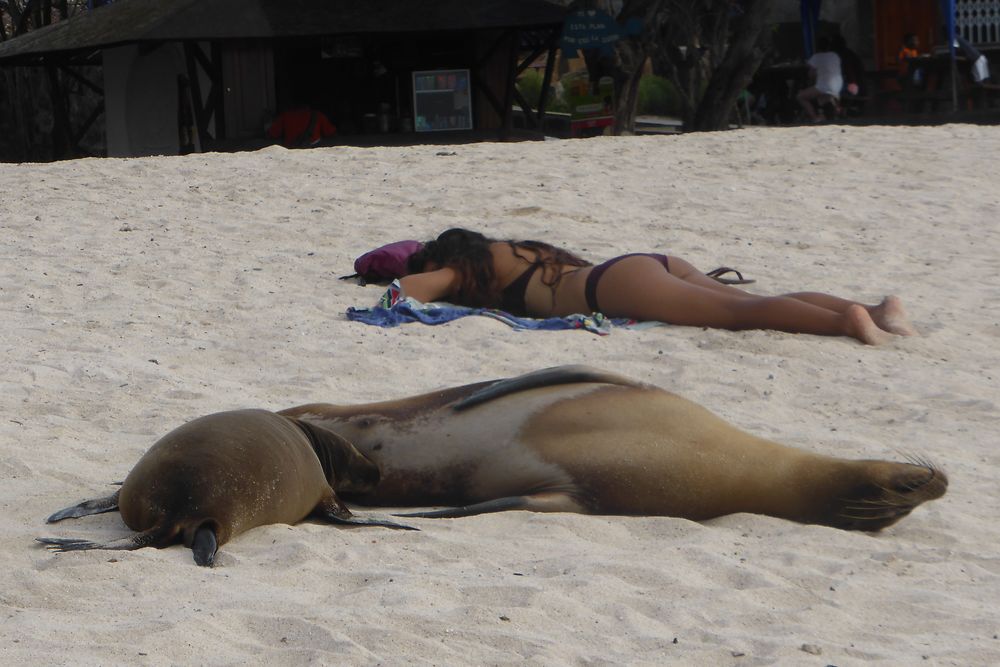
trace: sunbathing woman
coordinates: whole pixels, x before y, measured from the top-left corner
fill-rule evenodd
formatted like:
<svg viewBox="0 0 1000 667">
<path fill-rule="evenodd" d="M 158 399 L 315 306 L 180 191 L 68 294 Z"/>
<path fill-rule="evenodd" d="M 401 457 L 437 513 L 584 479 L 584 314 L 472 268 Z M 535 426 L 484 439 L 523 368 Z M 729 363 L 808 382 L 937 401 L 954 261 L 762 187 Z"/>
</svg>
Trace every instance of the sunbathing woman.
<svg viewBox="0 0 1000 667">
<path fill-rule="evenodd" d="M 659 254 L 632 254 L 620 256 L 595 266 L 567 251 L 538 241 L 498 241 L 465 229 L 450 229 L 409 258 L 409 274 L 400 280 L 403 294 L 424 302 L 443 300 L 467 306 L 499 308 L 515 315 L 535 317 L 560 317 L 576 313 L 600 312 L 609 317 L 659 321 L 673 324 L 730 329 L 769 329 L 795 333 L 853 337 L 867 344 L 880 344 L 893 336 L 915 334 L 898 297 L 888 296 L 879 305 L 869 306 L 822 293 L 806 292 L 770 297 L 754 295 L 707 277 L 683 259 Z"/>
</svg>

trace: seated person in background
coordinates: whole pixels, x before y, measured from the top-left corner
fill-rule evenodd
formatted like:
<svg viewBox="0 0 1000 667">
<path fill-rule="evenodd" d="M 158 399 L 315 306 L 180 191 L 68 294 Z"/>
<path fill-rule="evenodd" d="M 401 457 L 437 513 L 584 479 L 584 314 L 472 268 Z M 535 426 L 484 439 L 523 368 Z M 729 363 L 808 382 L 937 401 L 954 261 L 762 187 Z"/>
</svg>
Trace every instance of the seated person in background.
<svg viewBox="0 0 1000 667">
<path fill-rule="evenodd" d="M 867 344 L 883 343 L 898 335 L 916 334 L 897 296 L 888 296 L 879 305 L 868 305 L 817 292 L 802 292 L 771 297 L 755 295 L 713 280 L 681 258 L 650 252 L 621 255 L 596 266 L 568 251 L 539 241 L 494 240 L 474 231 L 456 228 L 446 231 L 409 257 L 409 274 L 400 279 L 399 298 L 411 297 L 425 303 L 440 300 L 471 307 L 499 308 L 514 315 L 533 317 L 563 317 L 578 313 L 600 312 L 609 317 L 657 321 L 680 325 L 729 329 L 768 329 L 794 333 L 852 337 Z"/>
<path fill-rule="evenodd" d="M 814 82 L 811 86 L 800 91 L 797 96 L 797 100 L 809 119 L 816 124 L 822 120 L 813 104 L 821 105 L 831 103 L 839 113 L 839 99 L 843 85 L 843 80 L 840 57 L 832 50 L 829 38 L 821 37 L 818 42 L 817 51 L 807 62 L 810 68 L 810 79 Z"/>
<path fill-rule="evenodd" d="M 912 85 L 918 87 L 922 86 L 923 82 L 923 68 L 914 66 L 909 61 L 920 56 L 919 49 L 919 39 L 915 33 L 907 33 L 903 38 L 902 44 L 897 56 L 898 77 L 900 84 L 904 86 Z"/>
<path fill-rule="evenodd" d="M 838 33 L 832 40 L 833 48 L 841 60 L 841 71 L 844 85 L 842 94 L 852 96 L 864 95 L 864 66 L 860 56 L 848 47 L 845 38 Z"/>
<path fill-rule="evenodd" d="M 324 139 L 336 135 L 336 128 L 323 112 L 311 108 L 307 105 L 293 105 L 275 118 L 267 129 L 267 137 L 278 140 L 285 148 L 306 147 L 317 145 Z"/>
</svg>

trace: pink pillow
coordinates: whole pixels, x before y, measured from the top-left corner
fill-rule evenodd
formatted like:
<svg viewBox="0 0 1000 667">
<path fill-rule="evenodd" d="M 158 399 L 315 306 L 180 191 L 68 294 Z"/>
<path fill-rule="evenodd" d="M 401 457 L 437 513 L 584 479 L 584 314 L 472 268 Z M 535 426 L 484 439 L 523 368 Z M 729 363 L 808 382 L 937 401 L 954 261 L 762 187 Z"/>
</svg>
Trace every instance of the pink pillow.
<svg viewBox="0 0 1000 667">
<path fill-rule="evenodd" d="M 396 279 L 404 276 L 409 273 L 407 264 L 409 257 L 423 247 L 423 243 L 413 240 L 407 240 L 390 243 L 370 251 L 357 258 L 354 263 L 354 268 L 357 274 L 365 281 L 374 282 Z"/>
</svg>

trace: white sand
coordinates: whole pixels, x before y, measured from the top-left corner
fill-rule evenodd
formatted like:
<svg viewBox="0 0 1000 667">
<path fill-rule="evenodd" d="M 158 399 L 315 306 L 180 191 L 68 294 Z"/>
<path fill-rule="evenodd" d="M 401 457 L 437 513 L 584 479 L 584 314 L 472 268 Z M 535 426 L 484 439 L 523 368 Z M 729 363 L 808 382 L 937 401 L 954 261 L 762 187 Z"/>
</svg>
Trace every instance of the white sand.
<svg viewBox="0 0 1000 667">
<path fill-rule="evenodd" d="M 1000 663 L 1000 525 L 998 423 L 1000 340 L 999 127 L 946 126 L 938 128 L 796 128 L 668 137 L 412 148 L 330 149 L 124 160 L 83 160 L 44 165 L 0 165 L 0 479 L 0 664 L 518 664 L 787 664 L 983 665 Z M 350 403 L 391 398 L 567 363 L 587 363 L 651 381 L 699 402 L 750 432 L 824 453 L 859 458 L 923 455 L 940 464 L 952 479 L 949 493 L 881 534 L 852 533 L 746 514 L 700 524 L 678 519 L 510 513 L 456 520 L 414 520 L 423 531 L 343 530 L 316 523 L 258 528 L 223 546 L 216 569 L 196 568 L 187 549 L 52 554 L 32 542 L 39 534 L 106 539 L 128 534 L 117 513 L 45 526 L 50 511 L 108 492 L 158 437 L 197 415 L 243 407 L 278 409 L 312 401 Z M 496 236 L 552 239 L 595 260 L 629 251 L 666 250 L 707 269 L 726 263 L 755 277 L 761 294 L 812 288 L 872 302 L 891 292 L 901 295 L 923 335 L 874 349 L 844 338 L 662 327 L 601 337 L 583 332 L 515 332 L 498 322 L 474 317 L 437 328 L 414 324 L 387 330 L 346 321 L 345 308 L 372 304 L 381 289 L 338 281 L 358 254 L 387 240 L 428 237 L 459 224 Z"/>
</svg>

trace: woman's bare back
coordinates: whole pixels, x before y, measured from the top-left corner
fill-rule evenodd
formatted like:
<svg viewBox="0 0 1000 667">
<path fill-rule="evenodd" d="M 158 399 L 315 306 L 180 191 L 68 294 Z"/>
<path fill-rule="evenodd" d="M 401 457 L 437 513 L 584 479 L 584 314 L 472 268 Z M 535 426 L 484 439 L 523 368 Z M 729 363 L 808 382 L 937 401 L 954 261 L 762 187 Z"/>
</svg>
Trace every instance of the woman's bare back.
<svg viewBox="0 0 1000 667">
<path fill-rule="evenodd" d="M 533 274 L 525 287 L 524 298 L 527 315 L 534 317 L 560 317 L 572 314 L 589 312 L 586 302 L 584 288 L 587 276 L 593 266 L 576 266 L 553 263 L 543 263 Z M 507 242 L 498 242 L 490 244 L 497 284 L 502 292 L 540 260 L 545 261 L 544 253 L 534 249 L 511 245 Z"/>
</svg>

